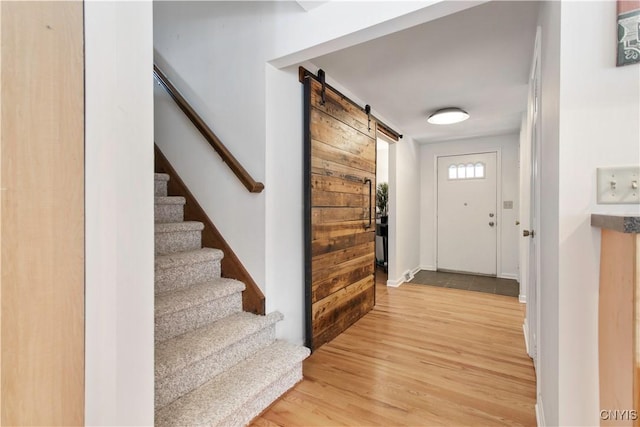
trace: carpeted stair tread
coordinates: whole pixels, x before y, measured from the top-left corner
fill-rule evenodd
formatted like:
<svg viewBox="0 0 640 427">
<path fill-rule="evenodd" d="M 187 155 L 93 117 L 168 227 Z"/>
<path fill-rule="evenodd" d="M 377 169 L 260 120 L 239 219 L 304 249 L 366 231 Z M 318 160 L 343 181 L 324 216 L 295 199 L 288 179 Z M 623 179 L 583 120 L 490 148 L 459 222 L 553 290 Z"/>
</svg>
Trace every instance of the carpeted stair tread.
<svg viewBox="0 0 640 427">
<path fill-rule="evenodd" d="M 183 197 L 179 196 L 156 196 L 155 199 L 155 204 L 160 204 L 181 205 L 185 205 L 187 200 Z"/>
<path fill-rule="evenodd" d="M 228 427 L 234 426 L 243 427 L 248 425 L 274 402 L 301 381 L 303 380 L 303 364 L 300 362 L 293 366 L 290 370 L 273 383 L 272 383 L 258 395 L 254 396 L 252 400 L 246 403 L 240 408 L 219 422 L 218 425 Z"/>
<path fill-rule="evenodd" d="M 195 250 L 169 254 L 165 255 L 159 255 L 155 257 L 155 265 L 156 271 L 172 268 L 180 267 L 192 264 L 220 260 L 225 256 L 221 250 L 212 248 L 202 248 Z"/>
<path fill-rule="evenodd" d="M 183 197 L 177 196 L 156 195 L 154 207 L 154 223 L 175 223 L 184 221 L 184 208 L 187 200 Z M 164 193 L 164 189 L 158 189 L 159 193 Z"/>
<path fill-rule="evenodd" d="M 155 293 L 158 294 L 175 290 L 196 284 L 213 280 L 221 276 L 221 261 L 223 257 L 223 252 L 217 249 L 205 248 L 188 250 L 157 256 L 155 262 Z"/>
<path fill-rule="evenodd" d="M 283 319 L 282 313 L 274 312 L 265 316 L 261 316 L 246 312 L 239 312 L 197 329 L 157 344 L 155 351 L 155 378 L 159 379 L 172 374 L 196 362 L 221 351 L 246 337 Z"/>
<path fill-rule="evenodd" d="M 182 221 L 184 222 L 164 223 L 155 223 L 155 233 L 170 233 L 179 232 L 200 231 L 204 229 L 204 225 L 202 222 L 194 221 Z"/>
<path fill-rule="evenodd" d="M 163 343 L 162 354 L 156 352 L 155 399 L 156 411 L 180 397 L 196 389 L 211 379 L 274 342 L 276 338 L 275 334 L 276 322 L 283 317 L 278 314 L 260 316 L 240 312 L 241 294 L 234 294 L 233 297 L 237 297 L 237 311 L 226 314 L 189 330 L 181 335 L 175 335 L 166 341 L 173 341 L 176 347 Z M 240 325 L 229 323 L 234 318 Z M 199 328 L 207 328 L 200 332 Z M 227 300 L 227 297 L 217 301 Z"/>
<path fill-rule="evenodd" d="M 188 251 L 196 250 L 202 247 L 201 237 L 204 224 L 200 222 L 192 221 L 170 222 L 164 222 L 160 218 L 155 224 L 155 238 L 154 253 L 157 255 L 163 255 Z M 162 205 L 155 205 L 158 207 Z M 166 207 L 171 205 L 164 205 Z"/>
<path fill-rule="evenodd" d="M 302 379 L 302 361 L 310 354 L 308 349 L 276 340 L 276 323 L 284 318 L 279 311 L 262 316 L 242 311 L 242 294 L 246 285 L 236 280 L 221 277 L 221 261 L 225 255 L 220 249 L 202 248 L 203 222 L 184 221 L 185 197 L 168 195 L 170 175 L 157 172 L 154 176 L 155 270 L 155 397 L 155 425 L 245 425 L 285 392 Z"/>
<path fill-rule="evenodd" d="M 156 412 L 156 425 L 164 426 L 205 425 L 218 425 L 241 410 L 244 405 L 256 401 L 270 386 L 289 374 L 293 368 L 309 355 L 309 351 L 306 347 L 295 346 L 282 341 L 277 341 L 267 347 L 205 383 L 197 389 L 183 396 Z"/>
<path fill-rule="evenodd" d="M 168 192 L 168 182 L 170 178 L 168 174 L 155 174 L 154 179 L 154 196 L 159 197 L 163 197 L 167 196 Z"/>
<path fill-rule="evenodd" d="M 180 289 L 155 295 L 155 314 L 156 318 L 187 309 L 191 307 L 201 305 L 207 302 L 227 296 L 237 292 L 241 292 L 246 288 L 243 283 L 233 279 L 221 278 L 210 281 L 193 285 Z"/>
</svg>

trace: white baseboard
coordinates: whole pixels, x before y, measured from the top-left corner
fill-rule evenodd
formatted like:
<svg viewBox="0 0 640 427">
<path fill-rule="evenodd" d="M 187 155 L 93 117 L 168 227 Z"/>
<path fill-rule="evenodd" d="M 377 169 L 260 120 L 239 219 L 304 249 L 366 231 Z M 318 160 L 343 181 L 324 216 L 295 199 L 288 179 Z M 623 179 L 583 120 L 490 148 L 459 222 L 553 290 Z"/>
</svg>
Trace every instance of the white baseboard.
<svg viewBox="0 0 640 427">
<path fill-rule="evenodd" d="M 498 278 L 510 279 L 515 280 L 519 282 L 519 277 L 517 274 L 507 273 L 502 273 L 497 275 Z M 420 270 L 433 271 L 437 271 L 437 267 L 433 265 L 420 265 L 417 269 L 413 270 L 416 271 L 416 272 Z"/>
<path fill-rule="evenodd" d="M 528 332 L 528 325 L 526 317 L 523 323 L 523 331 L 525 343 L 526 351 L 528 355 L 529 353 Z"/>
<path fill-rule="evenodd" d="M 388 279 L 386 285 L 389 287 L 398 287 L 403 283 L 405 282 L 404 277 L 401 277 L 401 278 L 394 280 Z"/>
<path fill-rule="evenodd" d="M 416 273 L 418 272 L 422 269 L 421 267 L 417 267 L 411 270 L 406 270 L 403 274 L 403 276 L 397 279 L 393 280 L 391 279 L 387 280 L 387 286 L 392 287 L 398 287 L 403 283 L 408 282 L 414 278 Z"/>
<path fill-rule="evenodd" d="M 539 397 L 535 406 L 535 407 L 537 426 L 542 427 L 546 427 L 546 423 L 544 415 L 543 405 L 542 403 L 541 396 L 539 396 Z"/>
<path fill-rule="evenodd" d="M 526 304 L 526 295 L 519 295 L 518 299 L 520 304 L 521 303 Z"/>
</svg>

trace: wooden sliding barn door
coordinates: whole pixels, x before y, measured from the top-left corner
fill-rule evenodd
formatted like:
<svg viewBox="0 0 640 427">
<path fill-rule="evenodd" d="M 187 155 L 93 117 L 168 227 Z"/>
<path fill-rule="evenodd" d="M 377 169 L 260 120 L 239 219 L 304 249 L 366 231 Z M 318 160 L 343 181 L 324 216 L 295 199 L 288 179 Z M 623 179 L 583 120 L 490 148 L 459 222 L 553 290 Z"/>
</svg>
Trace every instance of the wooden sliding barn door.
<svg viewBox="0 0 640 427">
<path fill-rule="evenodd" d="M 307 315 L 306 336 L 307 346 L 313 350 L 336 337 L 374 307 L 375 300 L 375 209 L 376 173 L 376 123 L 361 109 L 327 86 L 323 89 L 323 85 L 308 75 L 304 80 L 305 100 L 306 257 L 306 283 Z"/>
</svg>

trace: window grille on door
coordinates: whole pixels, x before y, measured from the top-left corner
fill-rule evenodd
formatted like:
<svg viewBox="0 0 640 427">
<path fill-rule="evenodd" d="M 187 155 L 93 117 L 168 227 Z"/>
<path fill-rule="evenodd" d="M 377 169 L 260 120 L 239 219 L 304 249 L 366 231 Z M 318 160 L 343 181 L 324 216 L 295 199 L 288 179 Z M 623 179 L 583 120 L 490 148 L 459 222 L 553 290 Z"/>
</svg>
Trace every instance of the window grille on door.
<svg viewBox="0 0 640 427">
<path fill-rule="evenodd" d="M 448 167 L 448 176 L 449 180 L 477 179 L 481 179 L 485 178 L 485 164 L 481 162 L 475 162 L 477 163 L 459 164 L 453 164 Z"/>
</svg>

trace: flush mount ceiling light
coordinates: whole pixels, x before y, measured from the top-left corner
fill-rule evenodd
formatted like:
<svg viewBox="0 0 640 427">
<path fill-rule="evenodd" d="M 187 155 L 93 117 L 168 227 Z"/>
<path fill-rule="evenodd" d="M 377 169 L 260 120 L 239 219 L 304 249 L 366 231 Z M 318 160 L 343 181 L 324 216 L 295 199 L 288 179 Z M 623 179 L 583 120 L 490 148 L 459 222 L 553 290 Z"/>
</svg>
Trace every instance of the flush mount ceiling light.
<svg viewBox="0 0 640 427">
<path fill-rule="evenodd" d="M 463 121 L 469 118 L 469 114 L 465 111 L 459 108 L 455 107 L 451 107 L 438 110 L 429 116 L 427 120 L 429 123 L 434 124 L 442 125 L 458 123 Z"/>
</svg>

